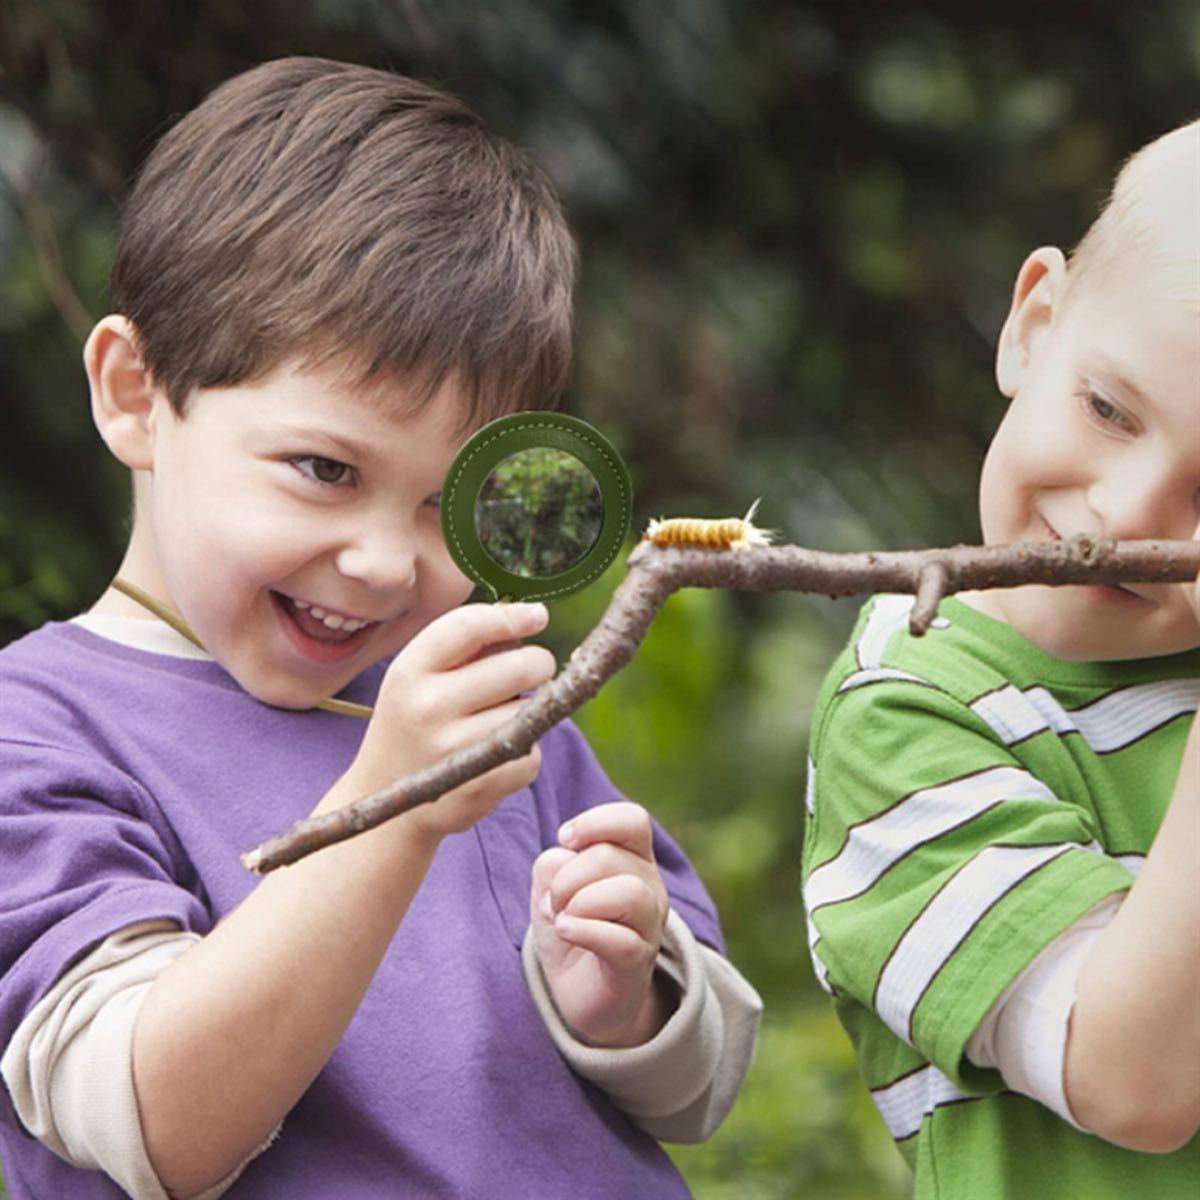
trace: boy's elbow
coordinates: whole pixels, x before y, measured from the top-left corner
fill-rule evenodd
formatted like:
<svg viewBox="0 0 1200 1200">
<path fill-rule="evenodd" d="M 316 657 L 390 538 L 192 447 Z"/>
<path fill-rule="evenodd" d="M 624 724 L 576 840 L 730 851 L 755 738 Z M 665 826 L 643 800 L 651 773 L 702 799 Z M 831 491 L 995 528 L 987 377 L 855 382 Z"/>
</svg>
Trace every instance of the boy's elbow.
<svg viewBox="0 0 1200 1200">
<path fill-rule="evenodd" d="M 1195 1137 L 1200 1127 L 1200 1121 L 1193 1119 L 1186 1121 L 1173 1120 L 1161 1123 L 1156 1129 L 1148 1131 L 1142 1143 L 1138 1148 L 1147 1153 L 1166 1154 L 1183 1148 Z"/>
<path fill-rule="evenodd" d="M 1200 1046 L 1193 1028 L 1172 1020 L 1141 1020 L 1134 1026 L 1126 1004 L 1115 1009 L 1098 1002 L 1095 994 L 1079 996 L 1070 1024 L 1065 1055 L 1063 1082 L 1070 1111 L 1080 1127 L 1115 1145 L 1142 1153 L 1165 1154 L 1182 1148 L 1200 1131 Z"/>
<path fill-rule="evenodd" d="M 1194 1137 L 1199 1126 L 1195 1120 L 1182 1120 L 1175 1114 L 1163 1114 L 1159 1120 L 1148 1114 L 1129 1114 L 1127 1118 L 1112 1122 L 1110 1128 L 1093 1130 L 1097 1135 L 1114 1144 L 1130 1150 L 1152 1154 L 1167 1154 L 1182 1148 Z"/>
<path fill-rule="evenodd" d="M 1093 1134 L 1115 1145 L 1141 1153 L 1164 1154 L 1179 1150 L 1200 1131 L 1200 1087 L 1193 1085 L 1185 1090 L 1148 1087 L 1139 1088 L 1109 1088 L 1106 1095 L 1097 1097 L 1090 1103 L 1081 1098 L 1071 1097 L 1072 1110 L 1079 1124 Z"/>
</svg>

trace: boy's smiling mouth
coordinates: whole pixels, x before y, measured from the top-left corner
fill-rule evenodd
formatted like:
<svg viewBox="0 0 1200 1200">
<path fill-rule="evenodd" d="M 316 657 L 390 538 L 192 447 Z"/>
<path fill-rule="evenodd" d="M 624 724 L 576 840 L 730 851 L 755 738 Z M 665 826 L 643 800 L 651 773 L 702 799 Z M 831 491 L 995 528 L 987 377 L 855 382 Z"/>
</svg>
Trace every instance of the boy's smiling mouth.
<svg viewBox="0 0 1200 1200">
<path fill-rule="evenodd" d="M 1037 514 L 1045 531 L 1053 541 L 1061 541 L 1061 536 L 1043 515 Z"/>
<path fill-rule="evenodd" d="M 1127 602 L 1147 599 L 1138 592 L 1118 584 L 1108 585 L 1077 585 L 1079 591 L 1100 602 Z M 1062 541 L 1062 536 L 1043 514 L 1039 513 L 1038 518 L 1052 541 Z"/>
<path fill-rule="evenodd" d="M 290 597 L 278 592 L 273 592 L 272 596 L 293 627 L 309 642 L 315 642 L 327 647 L 349 648 L 350 642 L 356 647 L 379 622 L 356 617 L 335 611 L 302 599 Z"/>
</svg>

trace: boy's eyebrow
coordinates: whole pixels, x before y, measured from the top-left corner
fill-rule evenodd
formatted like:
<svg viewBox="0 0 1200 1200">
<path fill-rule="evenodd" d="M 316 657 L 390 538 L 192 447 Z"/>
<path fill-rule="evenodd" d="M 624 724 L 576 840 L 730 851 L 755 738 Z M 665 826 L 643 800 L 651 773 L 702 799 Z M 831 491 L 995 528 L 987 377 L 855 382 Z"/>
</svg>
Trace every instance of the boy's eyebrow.
<svg viewBox="0 0 1200 1200">
<path fill-rule="evenodd" d="M 1125 374 L 1119 364 L 1102 352 L 1097 354 L 1098 372 L 1107 376 L 1109 381 L 1144 406 L 1150 406 L 1150 400 L 1146 393 Z"/>
<path fill-rule="evenodd" d="M 301 423 L 281 422 L 276 428 L 276 434 L 281 437 L 307 442 L 322 442 L 337 454 L 356 461 L 369 457 L 372 451 L 370 441 L 360 440 L 320 426 Z"/>
</svg>

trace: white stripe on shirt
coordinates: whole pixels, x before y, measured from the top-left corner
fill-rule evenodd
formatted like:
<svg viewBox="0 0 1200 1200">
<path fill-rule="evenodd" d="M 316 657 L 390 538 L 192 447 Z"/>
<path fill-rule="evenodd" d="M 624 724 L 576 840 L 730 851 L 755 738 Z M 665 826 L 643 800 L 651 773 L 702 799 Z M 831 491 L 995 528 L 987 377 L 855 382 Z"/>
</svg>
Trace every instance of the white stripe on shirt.
<svg viewBox="0 0 1200 1200">
<path fill-rule="evenodd" d="M 947 1077 L 934 1066 L 928 1065 L 886 1086 L 872 1090 L 871 1095 L 893 1139 L 899 1141 L 917 1134 L 924 1118 L 940 1105 L 953 1102 L 982 1098 L 970 1096 L 956 1088 Z"/>
<path fill-rule="evenodd" d="M 820 935 L 812 918 L 811 911 L 805 906 L 808 947 L 816 979 L 823 990 L 832 995 L 832 989 L 828 981 L 828 971 L 817 953 L 817 945 L 820 940 Z M 813 758 L 809 754 L 807 762 L 805 805 L 809 815 L 813 815 L 815 806 L 816 768 Z"/>
<path fill-rule="evenodd" d="M 1094 752 L 1107 753 L 1128 746 L 1176 717 L 1195 711 L 1200 700 L 1200 679 L 1176 679 L 1134 686 L 1115 691 L 1079 709 L 1069 712 L 1061 707 L 1045 688 L 1037 686 L 1022 690 L 1009 685 L 978 698 L 969 706 L 1008 746 L 1047 730 L 1060 734 L 1079 733 Z"/>
<path fill-rule="evenodd" d="M 952 876 L 899 939 L 879 978 L 872 1007 L 895 1034 L 911 1045 L 913 1013 L 937 974 L 987 912 L 1024 879 L 1069 850 L 1085 848 L 1071 843 L 1032 847 L 995 845 L 985 848 Z"/>
<path fill-rule="evenodd" d="M 1071 714 L 1076 725 L 1088 744 L 1098 753 L 1105 753 L 1125 747 L 1175 718 L 1195 711 L 1200 700 L 1200 679 L 1175 679 L 1134 686 L 1110 694 Z"/>
<path fill-rule="evenodd" d="M 923 686 L 931 686 L 928 681 L 916 675 L 895 668 L 871 667 L 851 673 L 837 689 L 837 695 L 870 684 L 888 682 L 898 682 L 913 683 Z"/>
<path fill-rule="evenodd" d="M 817 949 L 821 936 L 814 921 L 810 910 L 806 910 L 806 923 L 808 938 L 808 947 L 815 975 L 819 984 L 826 993 L 833 995 L 833 989 L 828 978 L 828 971 L 818 953 Z"/>
<path fill-rule="evenodd" d="M 1057 800 L 1053 792 L 1027 771 L 1010 766 L 1001 766 L 975 773 L 947 783 L 916 792 L 874 818 L 852 828 L 840 853 L 810 874 L 804 893 L 809 911 L 859 895 L 872 886 L 884 872 L 912 850 L 968 822 L 996 804 L 1013 799 Z"/>
<path fill-rule="evenodd" d="M 855 657 L 861 669 L 879 668 L 888 644 L 895 633 L 908 627 L 909 617 L 915 598 L 911 595 L 880 595 L 874 602 L 862 633 L 855 647 Z"/>
</svg>

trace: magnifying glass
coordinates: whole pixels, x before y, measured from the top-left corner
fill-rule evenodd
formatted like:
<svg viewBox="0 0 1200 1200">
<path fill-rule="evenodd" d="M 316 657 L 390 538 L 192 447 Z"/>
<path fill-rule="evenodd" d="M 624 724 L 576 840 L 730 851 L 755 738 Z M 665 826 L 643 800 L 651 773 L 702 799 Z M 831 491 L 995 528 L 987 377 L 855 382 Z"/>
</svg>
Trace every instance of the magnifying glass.
<svg viewBox="0 0 1200 1200">
<path fill-rule="evenodd" d="M 632 492 L 628 470 L 611 443 L 589 423 L 557 412 L 523 412 L 501 418 L 481 428 L 458 452 L 443 487 L 441 511 L 444 539 L 456 565 L 494 600 L 555 600 L 586 587 L 601 575 L 624 544 L 631 522 Z"/>
</svg>

